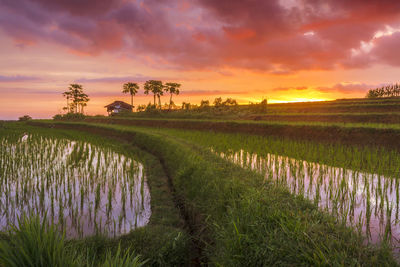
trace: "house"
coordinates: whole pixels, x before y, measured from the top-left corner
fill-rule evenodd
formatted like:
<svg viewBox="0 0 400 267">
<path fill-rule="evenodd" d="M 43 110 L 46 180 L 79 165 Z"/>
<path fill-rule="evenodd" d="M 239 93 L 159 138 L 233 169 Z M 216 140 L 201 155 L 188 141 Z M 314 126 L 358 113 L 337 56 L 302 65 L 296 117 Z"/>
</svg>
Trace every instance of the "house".
<svg viewBox="0 0 400 267">
<path fill-rule="evenodd" d="M 132 110 L 134 106 L 131 105 L 122 101 L 114 101 L 114 102 L 110 104 L 105 106 L 106 109 L 107 107 L 107 111 L 109 115 L 115 114 L 123 112 L 132 112 Z"/>
</svg>

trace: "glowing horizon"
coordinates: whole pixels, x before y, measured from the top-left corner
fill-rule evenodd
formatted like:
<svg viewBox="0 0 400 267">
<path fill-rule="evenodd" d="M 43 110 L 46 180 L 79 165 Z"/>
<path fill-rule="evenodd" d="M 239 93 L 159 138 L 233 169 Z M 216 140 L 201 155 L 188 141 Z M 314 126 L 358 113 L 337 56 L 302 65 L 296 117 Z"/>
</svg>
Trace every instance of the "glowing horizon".
<svg viewBox="0 0 400 267">
<path fill-rule="evenodd" d="M 138 82 L 142 86 L 146 80 L 153 79 L 182 83 L 181 95 L 172 97 L 177 106 L 184 102 L 198 104 L 203 99 L 212 102 L 217 97 L 236 99 L 241 104 L 260 101 L 266 97 L 269 103 L 316 101 L 364 97 L 368 89 L 397 82 L 400 69 L 400 6 L 397 1 L 383 0 L 354 1 L 326 0 L 323 4 L 309 0 L 238 1 L 234 0 L 175 0 L 167 1 L 145 0 L 78 1 L 23 0 L 19 1 L 1 1 L 0 9 L 0 119 L 16 119 L 20 116 L 28 114 L 35 118 L 49 118 L 62 111 L 65 101 L 61 95 L 71 83 L 81 83 L 91 99 L 85 112 L 91 115 L 106 114 L 104 106 L 117 99 L 130 103 L 130 97 L 121 93 L 123 82 Z M 152 96 L 144 96 L 142 91 L 134 98 L 135 105 L 152 102 Z M 162 103 L 168 102 L 168 97 L 163 96 Z"/>
</svg>

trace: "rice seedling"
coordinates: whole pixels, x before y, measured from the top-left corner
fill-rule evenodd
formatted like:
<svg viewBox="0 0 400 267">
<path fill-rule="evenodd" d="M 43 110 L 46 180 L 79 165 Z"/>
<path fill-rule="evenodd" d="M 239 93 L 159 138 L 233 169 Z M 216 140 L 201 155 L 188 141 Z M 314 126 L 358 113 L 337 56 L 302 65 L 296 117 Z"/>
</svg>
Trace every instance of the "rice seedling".
<svg viewBox="0 0 400 267">
<path fill-rule="evenodd" d="M 210 148 L 212 152 L 244 168 L 255 170 L 261 173 L 268 173 L 264 179 L 276 181 L 280 185 L 284 185 L 293 193 L 310 199 L 322 209 L 326 210 L 333 214 L 340 222 L 357 227 L 357 223 L 361 225 L 364 233 L 372 243 L 383 242 L 392 242 L 394 247 L 399 245 L 400 231 L 400 223 L 397 219 L 395 211 L 399 209 L 398 202 L 399 182 L 392 182 L 391 178 L 380 175 L 354 171 L 349 169 L 334 167 L 322 164 L 304 161 L 268 153 L 265 157 L 242 150 L 236 152 L 232 151 L 217 152 L 214 148 Z M 265 170 L 255 168 L 261 160 Z"/>
<path fill-rule="evenodd" d="M 35 134 L 22 136 L 19 140 L 9 135 L 3 135 L 0 144 L 0 208 L 3 212 L 0 216 L 0 230 L 8 230 L 11 224 L 18 224 L 18 219 L 22 214 L 33 215 L 40 215 L 49 214 L 48 221 L 58 225 L 60 231 L 65 231 L 68 238 L 82 237 L 98 233 L 113 236 L 124 234 L 137 227 L 147 225 L 151 214 L 149 190 L 142 164 L 130 158 L 115 152 L 107 148 L 80 141 L 71 141 L 66 139 L 45 137 Z M 130 199 L 135 204 L 129 207 L 125 205 L 126 198 Z M 132 191 L 124 190 L 132 187 Z M 117 228 L 113 225 L 124 226 Z"/>
</svg>

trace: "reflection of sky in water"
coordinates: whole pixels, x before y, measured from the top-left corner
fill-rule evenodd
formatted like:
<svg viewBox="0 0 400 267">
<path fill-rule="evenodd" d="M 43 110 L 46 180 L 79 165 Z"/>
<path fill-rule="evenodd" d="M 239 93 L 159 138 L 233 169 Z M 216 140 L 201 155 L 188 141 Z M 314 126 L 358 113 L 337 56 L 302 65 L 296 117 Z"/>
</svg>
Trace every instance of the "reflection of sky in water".
<svg viewBox="0 0 400 267">
<path fill-rule="evenodd" d="M 67 237 L 76 237 L 92 235 L 98 232 L 113 236 L 128 233 L 130 230 L 148 224 L 151 213 L 149 188 L 146 181 L 145 172 L 142 164 L 109 149 L 94 146 L 88 143 L 70 141 L 63 139 L 53 139 L 25 135 L 16 143 L 9 142 L 6 138 L 1 141 L 0 156 L 0 219 L 0 226 L 3 231 L 16 222 L 21 213 L 47 215 L 49 221 L 61 225 L 66 232 Z"/>
<path fill-rule="evenodd" d="M 378 175 L 366 173 L 298 160 L 268 153 L 265 158 L 242 150 L 238 152 L 229 151 L 216 153 L 222 157 L 243 167 L 258 171 L 264 175 L 268 181 L 287 187 L 293 193 L 301 195 L 314 201 L 321 208 L 327 210 L 338 218 L 350 225 L 360 225 L 370 242 L 375 243 L 385 239 L 385 233 L 389 233 L 389 238 L 394 246 L 398 246 L 400 235 L 399 210 L 399 180 Z"/>
</svg>

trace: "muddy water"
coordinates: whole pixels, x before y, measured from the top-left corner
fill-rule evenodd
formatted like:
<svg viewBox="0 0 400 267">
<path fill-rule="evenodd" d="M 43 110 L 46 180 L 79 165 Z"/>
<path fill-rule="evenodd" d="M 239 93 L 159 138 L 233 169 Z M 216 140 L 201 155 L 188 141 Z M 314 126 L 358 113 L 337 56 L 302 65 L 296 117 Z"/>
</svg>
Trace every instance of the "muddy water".
<svg viewBox="0 0 400 267">
<path fill-rule="evenodd" d="M 24 136 L 18 141 L 9 141 L 4 137 L 0 142 L 0 230 L 6 230 L 13 224 L 18 224 L 18 219 L 22 214 L 46 216 L 47 220 L 58 225 L 68 238 L 82 237 L 97 234 L 104 234 L 110 236 L 116 236 L 127 233 L 134 228 L 146 225 L 151 215 L 150 196 L 143 165 L 129 157 L 116 153 L 109 149 L 92 145 L 88 143 L 71 141 L 64 139 L 54 139 L 37 136 Z"/>
<path fill-rule="evenodd" d="M 213 152 L 230 161 L 243 167 L 258 171 L 265 176 L 266 181 L 288 188 L 291 192 L 305 197 L 311 200 L 321 208 L 331 213 L 341 222 L 354 226 L 366 235 L 368 242 L 377 243 L 385 240 L 391 242 L 394 248 L 399 247 L 400 229 L 399 213 L 400 187 L 399 179 L 391 178 L 376 174 L 366 173 L 309 162 L 272 154 L 263 157 L 242 150 L 238 152 L 217 152 Z"/>
</svg>

